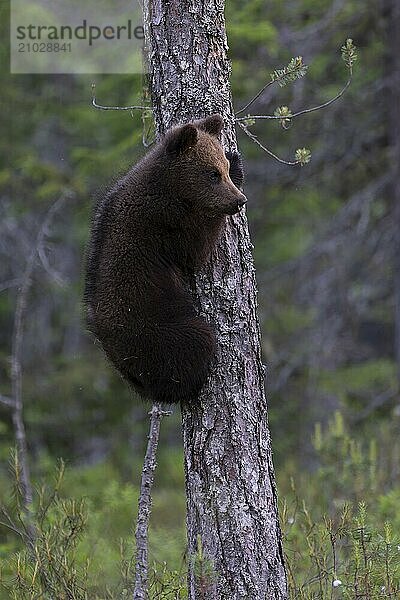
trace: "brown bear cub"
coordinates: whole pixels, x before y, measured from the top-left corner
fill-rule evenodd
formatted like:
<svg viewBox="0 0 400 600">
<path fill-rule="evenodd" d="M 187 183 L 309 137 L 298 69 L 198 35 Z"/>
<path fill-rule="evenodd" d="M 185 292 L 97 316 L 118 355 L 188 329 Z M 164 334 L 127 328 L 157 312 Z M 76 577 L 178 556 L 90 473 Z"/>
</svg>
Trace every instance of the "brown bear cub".
<svg viewBox="0 0 400 600">
<path fill-rule="evenodd" d="M 215 334 L 211 325 L 197 315 L 188 287 L 187 275 L 203 265 L 217 241 L 226 216 L 236 214 L 247 200 L 238 188 L 242 182 L 242 170 L 239 155 L 232 153 L 227 160 L 218 138 L 223 127 L 223 120 L 218 114 L 205 119 L 171 129 L 159 143 L 115 185 L 95 207 L 88 253 L 85 294 L 88 327 L 101 344 L 107 356 L 120 373 L 143 398 L 165 403 L 189 403 L 196 400 L 207 377 L 216 348 Z"/>
</svg>

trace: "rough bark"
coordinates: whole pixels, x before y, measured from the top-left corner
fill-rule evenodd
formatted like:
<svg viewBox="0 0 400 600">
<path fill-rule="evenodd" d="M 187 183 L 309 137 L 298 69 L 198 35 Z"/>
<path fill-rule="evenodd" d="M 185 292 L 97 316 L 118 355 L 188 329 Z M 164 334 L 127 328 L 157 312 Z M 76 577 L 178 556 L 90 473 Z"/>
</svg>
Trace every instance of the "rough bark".
<svg viewBox="0 0 400 600">
<path fill-rule="evenodd" d="M 277 502 L 264 388 L 264 369 L 261 361 L 259 325 L 257 315 L 255 276 L 246 216 L 242 214 L 229 218 L 221 241 L 208 266 L 196 279 L 196 290 L 201 313 L 215 324 L 218 335 L 218 357 L 208 384 L 196 408 L 182 411 L 186 480 L 189 571 L 189 590 L 191 600 L 279 599 L 287 597 L 285 572 L 277 510 Z M 226 125 L 224 139 L 225 147 L 236 149 L 233 110 L 229 85 L 230 63 L 227 57 L 227 44 L 223 11 L 224 3 L 220 0 L 146 0 L 144 7 L 146 42 L 149 67 L 149 76 L 157 133 L 161 134 L 172 125 L 217 112 L 223 115 Z"/>
</svg>

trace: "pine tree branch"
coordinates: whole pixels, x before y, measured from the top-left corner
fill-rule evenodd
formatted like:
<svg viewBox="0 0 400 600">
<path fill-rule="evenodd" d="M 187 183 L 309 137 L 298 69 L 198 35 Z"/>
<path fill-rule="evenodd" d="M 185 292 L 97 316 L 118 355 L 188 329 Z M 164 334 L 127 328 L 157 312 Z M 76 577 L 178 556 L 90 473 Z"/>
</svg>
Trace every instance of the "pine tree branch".
<svg viewBox="0 0 400 600">
<path fill-rule="evenodd" d="M 151 110 L 151 106 L 131 105 L 133 106 L 111 106 L 99 105 L 96 100 L 95 91 L 96 87 L 94 83 L 92 83 L 92 106 L 97 109 L 102 110 L 112 110 L 129 111 L 137 109 L 142 110 Z"/>
<path fill-rule="evenodd" d="M 287 67 L 271 74 L 271 79 L 249 102 L 234 114 L 237 115 L 243 112 L 253 104 L 267 88 L 276 83 L 282 87 L 288 83 L 300 78 L 304 76 L 307 70 L 307 66 L 303 64 L 302 57 L 297 57 L 292 59 Z"/>
<path fill-rule="evenodd" d="M 311 108 L 302 110 L 297 112 L 290 115 L 290 119 L 326 108 L 338 100 L 346 91 L 350 85 L 352 81 L 352 72 L 349 78 L 344 86 L 338 93 L 338 94 L 326 102 Z M 249 115 L 245 117 L 240 117 L 236 118 L 236 122 L 242 122 L 251 119 L 260 120 L 264 120 L 268 119 L 273 120 L 281 119 L 281 117 L 276 115 Z"/>
<path fill-rule="evenodd" d="M 250 132 L 245 124 L 239 121 L 239 125 L 249 138 L 255 143 L 264 151 L 270 156 L 279 162 L 286 165 L 293 166 L 297 165 L 302 163 L 298 160 L 294 161 L 287 161 L 279 157 L 270 150 L 264 146 L 252 132 Z"/>
</svg>

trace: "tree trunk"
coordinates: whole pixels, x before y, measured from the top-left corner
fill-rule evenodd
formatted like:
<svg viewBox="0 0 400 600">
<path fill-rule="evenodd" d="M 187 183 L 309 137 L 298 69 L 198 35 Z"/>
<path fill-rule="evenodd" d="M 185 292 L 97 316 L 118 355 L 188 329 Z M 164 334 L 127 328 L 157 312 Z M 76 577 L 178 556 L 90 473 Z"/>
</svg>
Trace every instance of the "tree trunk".
<svg viewBox="0 0 400 600">
<path fill-rule="evenodd" d="M 261 361 L 259 325 L 257 315 L 255 276 L 246 216 L 242 213 L 228 219 L 221 241 L 208 266 L 196 279 L 196 289 L 201 314 L 215 323 L 218 339 L 218 357 L 208 384 L 195 408 L 182 411 L 186 480 L 189 574 L 189 596 L 191 600 L 282 599 L 287 597 L 285 572 L 277 510 L 277 502 L 264 389 L 264 369 Z M 157 134 L 161 134 L 172 125 L 219 112 L 225 119 L 224 145 L 231 150 L 236 148 L 234 117 L 229 84 L 230 63 L 227 57 L 227 45 L 222 0 L 189 1 L 185 0 L 145 0 L 144 17 L 150 84 Z"/>
</svg>

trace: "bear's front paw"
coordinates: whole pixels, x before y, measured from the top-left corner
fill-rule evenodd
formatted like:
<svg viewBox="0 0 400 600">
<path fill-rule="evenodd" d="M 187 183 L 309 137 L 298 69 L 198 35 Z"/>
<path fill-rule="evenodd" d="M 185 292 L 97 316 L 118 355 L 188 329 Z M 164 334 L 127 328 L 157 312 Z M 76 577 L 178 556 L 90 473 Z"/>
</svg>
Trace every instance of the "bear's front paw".
<svg viewBox="0 0 400 600">
<path fill-rule="evenodd" d="M 243 164 L 241 156 L 239 152 L 235 151 L 228 151 L 224 154 L 228 160 L 230 164 L 229 174 L 232 181 L 238 189 L 242 189 L 244 181 L 244 177 Z"/>
</svg>

